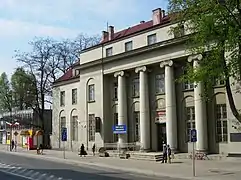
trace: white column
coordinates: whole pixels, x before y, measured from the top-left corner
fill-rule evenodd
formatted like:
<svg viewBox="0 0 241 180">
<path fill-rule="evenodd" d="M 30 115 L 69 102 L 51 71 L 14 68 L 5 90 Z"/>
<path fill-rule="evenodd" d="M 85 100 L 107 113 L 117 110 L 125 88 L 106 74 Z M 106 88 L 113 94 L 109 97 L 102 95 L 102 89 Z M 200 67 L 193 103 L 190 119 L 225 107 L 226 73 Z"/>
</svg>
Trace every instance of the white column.
<svg viewBox="0 0 241 180">
<path fill-rule="evenodd" d="M 126 90 L 126 84 L 125 80 L 124 71 L 119 71 L 121 72 L 117 72 L 113 75 L 118 78 L 118 125 L 126 125 L 127 127 L 127 107 Z M 118 138 L 118 142 L 120 146 L 120 147 L 124 147 L 124 144 L 127 143 L 127 134 L 119 134 Z"/>
<path fill-rule="evenodd" d="M 144 67 L 139 67 L 134 70 L 136 71 L 134 72 L 139 73 L 140 85 L 140 99 L 139 97 L 140 105 L 140 136 L 141 150 L 149 150 L 150 148 L 150 120 L 149 101 L 148 85 L 147 74 L 147 70 L 146 66 L 142 66 Z"/>
<path fill-rule="evenodd" d="M 166 118 L 167 138 L 167 145 L 168 143 L 173 151 L 177 150 L 177 117 L 176 112 L 177 114 L 176 107 L 176 98 L 175 85 L 175 81 L 173 69 L 173 61 L 169 60 L 170 61 L 165 61 L 159 64 L 161 68 L 165 67 L 165 92 L 166 112 Z"/>
<path fill-rule="evenodd" d="M 195 122 L 197 133 L 196 151 L 204 152 L 208 150 L 207 128 L 207 124 L 206 109 L 205 99 L 201 96 L 203 96 L 203 83 L 201 82 L 195 82 L 194 87 L 194 95 L 195 113 Z M 194 70 L 199 67 L 200 64 L 199 63 L 202 58 L 202 56 L 200 53 L 199 55 L 193 56 L 188 57 L 188 61 L 191 62 L 193 61 L 193 66 Z"/>
</svg>

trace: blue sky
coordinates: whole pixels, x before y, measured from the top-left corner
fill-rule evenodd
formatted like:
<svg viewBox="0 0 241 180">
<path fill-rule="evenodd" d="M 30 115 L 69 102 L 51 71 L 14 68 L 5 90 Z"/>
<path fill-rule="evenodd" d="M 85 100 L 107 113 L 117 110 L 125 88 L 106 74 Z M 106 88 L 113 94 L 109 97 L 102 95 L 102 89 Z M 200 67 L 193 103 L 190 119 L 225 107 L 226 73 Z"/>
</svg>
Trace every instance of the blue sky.
<svg viewBox="0 0 241 180">
<path fill-rule="evenodd" d="M 107 20 L 110 25 L 114 25 L 116 30 L 120 30 L 122 29 L 138 23 L 142 20 L 150 20 L 152 15 L 152 10 L 158 7 L 165 9 L 167 8 L 167 0 L 0 0 L 0 50 L 1 54 L 0 59 L 0 73 L 5 71 L 9 76 L 17 65 L 16 61 L 12 58 L 14 55 L 14 50 L 27 51 L 29 50 L 28 42 L 36 36 L 47 37 L 52 37 L 56 39 L 73 38 L 81 33 L 90 35 L 101 34 L 101 31 L 106 29 Z"/>
</svg>

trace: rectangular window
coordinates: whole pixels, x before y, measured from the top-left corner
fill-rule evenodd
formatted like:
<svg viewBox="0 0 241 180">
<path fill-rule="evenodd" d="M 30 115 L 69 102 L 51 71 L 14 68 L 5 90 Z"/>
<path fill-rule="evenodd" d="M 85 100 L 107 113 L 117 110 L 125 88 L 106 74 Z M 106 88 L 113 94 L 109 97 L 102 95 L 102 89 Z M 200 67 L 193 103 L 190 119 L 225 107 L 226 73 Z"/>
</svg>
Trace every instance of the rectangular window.
<svg viewBox="0 0 241 180">
<path fill-rule="evenodd" d="M 217 142 L 227 142 L 228 140 L 228 134 L 227 119 L 227 115 L 226 104 L 217 104 L 216 107 L 216 125 L 217 133 L 216 131 L 217 138 Z"/>
<path fill-rule="evenodd" d="M 89 141 L 95 141 L 95 114 L 89 114 Z"/>
<path fill-rule="evenodd" d="M 77 104 L 77 88 L 73 89 L 72 90 L 72 102 L 73 106 L 75 104 Z"/>
<path fill-rule="evenodd" d="M 224 78 L 218 78 L 214 80 L 214 86 L 224 86 L 225 85 L 225 81 Z"/>
<path fill-rule="evenodd" d="M 89 101 L 95 101 L 95 86 L 96 85 L 92 84 L 88 86 L 89 94 L 89 99 L 88 97 Z"/>
<path fill-rule="evenodd" d="M 65 104 L 65 91 L 61 91 L 60 94 L 60 106 L 64 106 Z"/>
<path fill-rule="evenodd" d="M 116 126 L 114 125 L 118 125 L 118 113 L 114 113 L 113 125 Z M 118 134 L 113 134 L 113 142 L 118 142 Z"/>
<path fill-rule="evenodd" d="M 148 45 L 151 45 L 156 43 L 156 34 L 151 34 L 153 35 L 148 35 L 147 37 L 147 41 Z"/>
<path fill-rule="evenodd" d="M 72 116 L 72 124 L 71 129 L 72 137 L 72 141 L 78 141 L 78 116 Z"/>
<path fill-rule="evenodd" d="M 118 98 L 118 83 L 116 81 L 114 84 L 114 90 L 113 97 L 114 95 L 114 100 L 117 100 Z"/>
<path fill-rule="evenodd" d="M 109 48 L 107 48 L 106 51 L 106 57 L 112 56 L 113 52 L 113 48 L 111 47 Z"/>
<path fill-rule="evenodd" d="M 155 84 L 156 94 L 166 93 L 165 92 L 165 79 L 164 74 L 159 74 L 155 76 Z"/>
<path fill-rule="evenodd" d="M 193 129 L 195 129 L 195 110 L 194 106 L 190 106 L 192 107 L 186 107 L 185 112 L 186 110 L 185 114 L 186 122 L 186 137 L 188 142 L 190 142 L 191 138 L 190 131 Z"/>
<path fill-rule="evenodd" d="M 184 29 L 184 25 L 178 25 L 178 26 L 174 28 L 174 33 L 173 31 L 174 35 L 174 38 L 176 38 L 184 36 L 184 32 L 185 34 Z"/>
<path fill-rule="evenodd" d="M 134 137 L 135 141 L 135 142 L 139 142 L 140 140 L 140 112 L 139 111 L 135 111 L 134 113 L 134 117 L 135 131 L 135 139 Z"/>
<path fill-rule="evenodd" d="M 130 42 L 126 42 L 125 45 L 125 52 L 129 51 L 133 49 L 133 45 L 132 41 L 128 41 Z"/>
<path fill-rule="evenodd" d="M 133 78 L 132 85 L 132 93 L 133 97 L 139 97 L 139 78 L 135 78 L 134 80 Z"/>
</svg>

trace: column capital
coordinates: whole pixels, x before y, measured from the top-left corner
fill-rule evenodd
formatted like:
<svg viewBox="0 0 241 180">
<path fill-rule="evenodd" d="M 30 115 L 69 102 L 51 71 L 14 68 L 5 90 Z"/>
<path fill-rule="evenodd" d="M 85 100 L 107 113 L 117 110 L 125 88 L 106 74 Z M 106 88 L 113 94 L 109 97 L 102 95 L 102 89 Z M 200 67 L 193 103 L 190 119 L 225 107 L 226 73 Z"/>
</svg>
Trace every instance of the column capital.
<svg viewBox="0 0 241 180">
<path fill-rule="evenodd" d="M 125 72 L 124 74 L 124 71 L 118 71 L 120 72 L 115 72 L 114 75 L 114 77 L 123 76 L 124 76 Z"/>
<path fill-rule="evenodd" d="M 172 60 L 165 60 L 167 61 L 162 61 L 160 64 L 161 69 L 162 68 L 166 66 L 170 66 L 170 67 L 174 65 L 172 64 L 174 64 Z"/>
<path fill-rule="evenodd" d="M 199 61 L 203 58 L 202 54 L 198 54 L 196 55 L 192 55 L 188 57 L 188 62 L 191 62 L 195 60 Z"/>
<path fill-rule="evenodd" d="M 138 67 L 135 69 L 135 73 L 139 73 L 140 71 L 145 72 L 147 71 L 147 67 L 145 66 L 140 66 L 142 67 Z"/>
</svg>

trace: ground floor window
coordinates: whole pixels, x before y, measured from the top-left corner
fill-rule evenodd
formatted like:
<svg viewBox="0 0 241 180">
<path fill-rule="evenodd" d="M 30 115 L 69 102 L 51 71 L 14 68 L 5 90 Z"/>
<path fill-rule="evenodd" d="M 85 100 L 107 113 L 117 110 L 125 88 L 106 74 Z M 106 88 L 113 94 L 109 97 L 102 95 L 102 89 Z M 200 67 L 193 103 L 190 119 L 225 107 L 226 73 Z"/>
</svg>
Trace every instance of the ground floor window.
<svg viewBox="0 0 241 180">
<path fill-rule="evenodd" d="M 95 114 L 89 114 L 89 141 L 95 141 Z"/>
<path fill-rule="evenodd" d="M 194 106 L 190 106 L 192 107 L 186 107 L 185 111 L 186 125 L 186 138 L 189 143 L 191 140 L 191 134 L 190 134 L 192 129 L 195 129 L 195 110 Z"/>
<path fill-rule="evenodd" d="M 135 111 L 134 113 L 134 117 L 133 120 L 134 118 L 135 130 L 135 139 L 134 137 L 135 141 L 135 142 L 139 142 L 140 140 L 140 112 L 139 111 Z"/>
<path fill-rule="evenodd" d="M 219 104 L 217 105 L 216 106 L 216 130 L 217 142 L 227 142 L 228 140 L 228 132 L 227 117 L 226 104 Z"/>
<path fill-rule="evenodd" d="M 71 128 L 72 126 L 71 130 L 72 136 L 72 141 L 78 141 L 78 116 L 72 116 L 72 125 Z"/>
</svg>

